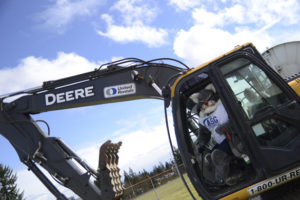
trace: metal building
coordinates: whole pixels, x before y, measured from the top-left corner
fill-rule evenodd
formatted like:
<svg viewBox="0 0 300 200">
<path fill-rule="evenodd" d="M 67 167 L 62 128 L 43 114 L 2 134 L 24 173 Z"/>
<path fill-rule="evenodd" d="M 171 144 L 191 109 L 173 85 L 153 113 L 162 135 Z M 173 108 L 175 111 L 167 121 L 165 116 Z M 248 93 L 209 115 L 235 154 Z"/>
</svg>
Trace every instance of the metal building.
<svg viewBox="0 0 300 200">
<path fill-rule="evenodd" d="M 300 41 L 291 41 L 293 42 L 288 42 L 280 44 L 277 45 L 269 49 L 268 49 L 264 52 L 262 54 L 268 64 L 285 79 L 290 80 L 295 78 L 300 75 Z"/>
</svg>

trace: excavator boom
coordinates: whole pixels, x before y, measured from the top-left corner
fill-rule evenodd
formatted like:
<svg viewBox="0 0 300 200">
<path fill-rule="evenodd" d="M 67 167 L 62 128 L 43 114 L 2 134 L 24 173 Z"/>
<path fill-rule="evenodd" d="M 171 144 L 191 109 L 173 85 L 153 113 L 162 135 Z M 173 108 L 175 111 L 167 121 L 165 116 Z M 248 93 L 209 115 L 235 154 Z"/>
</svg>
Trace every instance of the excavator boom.
<svg viewBox="0 0 300 200">
<path fill-rule="evenodd" d="M 20 159 L 47 187 L 58 199 L 68 199 L 56 189 L 56 188 L 41 171 L 38 166 L 40 166 L 47 170 L 54 179 L 62 185 L 72 190 L 83 199 L 91 200 L 108 199 L 117 199 L 121 196 L 123 191 L 119 173 L 117 154 L 121 144 L 105 143 L 101 148 L 98 170 L 94 170 L 86 163 L 61 140 L 55 137 L 51 137 L 40 128 L 36 121 L 31 118 L 32 114 L 56 110 L 86 106 L 144 98 L 154 98 L 163 99 L 161 91 L 162 87 L 168 84 L 172 76 L 176 76 L 185 70 L 181 68 L 162 63 L 152 62 L 146 62 L 138 60 L 129 59 L 112 63 L 102 69 L 98 69 L 94 71 L 58 80 L 45 82 L 42 87 L 36 88 L 2 96 L 0 104 L 1 105 L 0 116 L 0 132 L 12 145 L 15 149 Z M 124 68 L 124 64 L 130 65 Z M 83 167 L 85 171 L 80 170 Z"/>
</svg>

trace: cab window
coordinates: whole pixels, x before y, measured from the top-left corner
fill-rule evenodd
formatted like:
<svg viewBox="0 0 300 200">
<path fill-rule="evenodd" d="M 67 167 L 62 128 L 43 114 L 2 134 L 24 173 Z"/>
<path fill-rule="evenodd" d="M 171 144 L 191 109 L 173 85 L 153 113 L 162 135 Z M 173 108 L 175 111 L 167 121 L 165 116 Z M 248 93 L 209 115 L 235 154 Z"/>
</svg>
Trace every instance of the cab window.
<svg viewBox="0 0 300 200">
<path fill-rule="evenodd" d="M 284 147 L 288 145 L 290 141 L 298 135 L 298 131 L 296 127 L 288 122 L 278 118 L 274 114 L 276 109 L 287 102 L 289 102 L 289 98 L 266 74 L 262 69 L 248 60 L 243 58 L 240 58 L 225 65 L 220 68 L 222 72 L 236 99 L 249 120 L 254 119 L 256 122 L 251 127 L 255 135 L 260 146 L 279 147 Z M 257 116 L 261 116 L 264 118 L 259 122 L 257 122 Z M 265 115 L 269 112 L 269 116 Z"/>
<path fill-rule="evenodd" d="M 257 138 L 260 145 L 263 146 L 279 147 L 283 147 L 289 144 L 289 142 L 293 140 L 292 139 L 298 135 L 298 131 L 295 127 L 288 123 L 274 118 L 270 118 L 270 119 L 263 120 L 263 121 L 252 126 L 252 128 Z"/>
<path fill-rule="evenodd" d="M 287 101 L 287 97 L 279 87 L 268 77 L 264 71 L 254 64 L 248 60 L 243 58 L 239 58 L 239 59 L 222 66 L 221 71 L 234 94 L 236 99 L 240 104 L 243 110 L 249 119 L 251 119 L 262 111 L 279 106 Z"/>
</svg>

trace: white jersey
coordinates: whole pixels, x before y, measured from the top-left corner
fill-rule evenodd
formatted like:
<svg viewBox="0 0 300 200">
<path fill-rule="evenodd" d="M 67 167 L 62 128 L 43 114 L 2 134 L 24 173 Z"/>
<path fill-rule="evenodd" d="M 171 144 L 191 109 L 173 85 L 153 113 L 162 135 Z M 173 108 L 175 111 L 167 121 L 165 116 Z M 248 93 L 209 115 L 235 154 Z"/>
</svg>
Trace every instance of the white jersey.
<svg viewBox="0 0 300 200">
<path fill-rule="evenodd" d="M 219 134 L 215 131 L 218 126 L 223 124 L 227 122 L 228 120 L 228 116 L 223 104 L 219 104 L 214 112 L 209 115 L 210 116 L 200 117 L 199 115 L 199 123 L 204 126 L 210 130 L 215 141 L 219 144 L 223 142 L 226 138 L 225 135 L 221 135 Z"/>
</svg>

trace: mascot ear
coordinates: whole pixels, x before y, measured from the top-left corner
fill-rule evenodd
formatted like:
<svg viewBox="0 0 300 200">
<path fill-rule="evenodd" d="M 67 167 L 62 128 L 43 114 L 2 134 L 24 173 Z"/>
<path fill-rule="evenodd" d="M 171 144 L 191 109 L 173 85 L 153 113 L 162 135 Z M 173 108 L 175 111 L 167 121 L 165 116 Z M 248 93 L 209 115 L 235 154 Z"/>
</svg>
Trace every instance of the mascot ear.
<svg viewBox="0 0 300 200">
<path fill-rule="evenodd" d="M 189 98 L 196 104 L 200 103 L 199 102 L 198 98 L 199 96 L 199 92 L 192 94 Z"/>
<path fill-rule="evenodd" d="M 205 88 L 206 90 L 210 90 L 213 91 L 213 95 L 211 99 L 215 101 L 217 101 L 219 98 L 218 93 L 217 95 L 216 90 L 213 84 L 212 83 L 208 84 Z"/>
<path fill-rule="evenodd" d="M 216 92 L 216 90 L 212 83 L 208 84 L 205 88 L 205 89 L 213 91 L 215 94 Z"/>
</svg>

